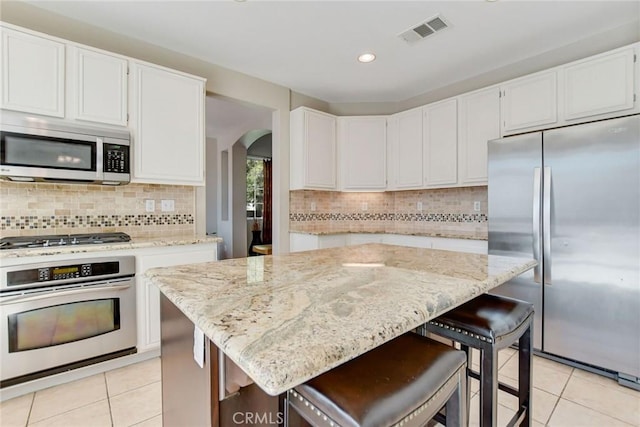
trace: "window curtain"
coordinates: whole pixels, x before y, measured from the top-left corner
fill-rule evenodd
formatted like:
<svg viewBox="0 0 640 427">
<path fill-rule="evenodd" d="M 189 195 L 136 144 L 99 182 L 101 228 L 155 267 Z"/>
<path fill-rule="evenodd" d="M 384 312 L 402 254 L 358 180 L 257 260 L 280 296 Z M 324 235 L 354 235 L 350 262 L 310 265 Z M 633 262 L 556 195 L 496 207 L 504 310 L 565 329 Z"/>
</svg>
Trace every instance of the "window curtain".
<svg viewBox="0 0 640 427">
<path fill-rule="evenodd" d="M 263 206 L 263 221 L 262 240 L 264 244 L 272 244 L 272 163 L 271 159 L 266 159 L 263 161 L 264 183 Z"/>
</svg>

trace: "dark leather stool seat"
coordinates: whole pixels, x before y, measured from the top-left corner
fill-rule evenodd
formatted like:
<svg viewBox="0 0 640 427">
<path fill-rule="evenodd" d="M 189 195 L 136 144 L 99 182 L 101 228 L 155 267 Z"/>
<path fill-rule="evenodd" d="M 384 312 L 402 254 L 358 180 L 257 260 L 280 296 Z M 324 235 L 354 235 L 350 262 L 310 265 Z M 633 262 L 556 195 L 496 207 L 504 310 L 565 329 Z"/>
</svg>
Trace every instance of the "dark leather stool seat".
<svg viewBox="0 0 640 427">
<path fill-rule="evenodd" d="M 488 294 L 484 294 L 428 322 L 425 331 L 459 342 L 468 357 L 468 376 L 480 379 L 480 427 L 496 426 L 497 408 L 497 392 L 498 388 L 519 398 L 519 410 L 512 419 L 509 425 L 531 426 L 531 380 L 533 305 L 529 303 L 510 298 Z M 518 342 L 519 374 L 518 389 L 498 382 L 497 352 Z M 480 349 L 480 374 L 471 371 L 470 347 Z"/>
<path fill-rule="evenodd" d="M 414 333 L 408 333 L 393 340 L 323 374 L 289 391 L 287 408 L 294 410 L 313 426 L 335 426 L 366 427 L 399 425 L 404 426 L 424 426 L 446 403 L 447 411 L 451 416 L 448 425 L 467 425 L 465 397 L 466 393 L 466 356 L 463 352 Z"/>
</svg>

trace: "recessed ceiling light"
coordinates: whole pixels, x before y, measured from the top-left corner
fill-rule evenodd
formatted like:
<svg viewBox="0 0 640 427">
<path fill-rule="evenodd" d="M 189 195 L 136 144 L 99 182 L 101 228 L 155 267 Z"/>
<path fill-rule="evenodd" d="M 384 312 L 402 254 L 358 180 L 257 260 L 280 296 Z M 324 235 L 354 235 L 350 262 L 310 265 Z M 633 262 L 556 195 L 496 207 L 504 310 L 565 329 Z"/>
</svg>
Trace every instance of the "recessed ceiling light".
<svg viewBox="0 0 640 427">
<path fill-rule="evenodd" d="M 365 53 L 358 56 L 358 61 L 362 63 L 369 63 L 375 60 L 376 59 L 376 55 L 372 53 Z"/>
</svg>

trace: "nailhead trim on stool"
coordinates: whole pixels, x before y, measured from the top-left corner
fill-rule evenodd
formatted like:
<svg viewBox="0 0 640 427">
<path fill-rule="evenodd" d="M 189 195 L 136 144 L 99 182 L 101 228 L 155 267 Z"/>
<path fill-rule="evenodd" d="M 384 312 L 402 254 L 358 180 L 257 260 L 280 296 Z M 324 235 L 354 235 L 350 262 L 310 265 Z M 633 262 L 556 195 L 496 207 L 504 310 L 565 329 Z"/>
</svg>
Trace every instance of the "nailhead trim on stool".
<svg viewBox="0 0 640 427">
<path fill-rule="evenodd" d="M 480 427 L 495 427 L 497 407 L 497 389 L 518 397 L 520 407 L 508 425 L 530 425 L 531 419 L 531 367 L 533 316 L 533 306 L 526 302 L 496 295 L 484 294 L 428 322 L 426 326 L 426 331 L 460 343 L 462 348 L 468 354 L 468 365 L 470 361 L 470 348 L 475 348 L 481 351 L 480 374 L 474 373 L 469 364 L 467 370 L 469 377 L 480 379 L 480 398 L 481 404 L 480 417 Z M 519 342 L 518 358 L 519 362 L 519 380 L 517 389 L 497 381 L 497 351 Z M 470 395 L 468 390 L 467 405 L 469 405 Z M 466 330 L 465 325 L 474 330 Z M 482 370 L 485 365 L 488 372 Z"/>
</svg>

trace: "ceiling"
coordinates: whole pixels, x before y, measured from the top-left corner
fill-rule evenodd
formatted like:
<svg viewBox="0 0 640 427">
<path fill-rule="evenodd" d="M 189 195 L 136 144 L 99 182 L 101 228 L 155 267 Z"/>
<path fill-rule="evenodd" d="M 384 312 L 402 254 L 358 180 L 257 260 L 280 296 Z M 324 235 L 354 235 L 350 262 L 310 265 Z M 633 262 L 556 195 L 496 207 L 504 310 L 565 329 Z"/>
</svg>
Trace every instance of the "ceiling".
<svg viewBox="0 0 640 427">
<path fill-rule="evenodd" d="M 482 1 L 283 1 L 249 0 L 243 2 L 230 0 L 206 1 L 60 1 L 40 0 L 27 3 L 97 26 L 192 56 L 287 87 L 297 92 L 332 103 L 361 102 L 397 102 L 492 71 L 623 26 L 640 29 L 640 1 L 522 1 L 514 0 Z M 451 27 L 410 45 L 400 39 L 398 34 L 436 15 L 442 14 Z M 355 58 L 364 51 L 376 52 L 377 60 L 369 64 L 358 63 Z"/>
</svg>

